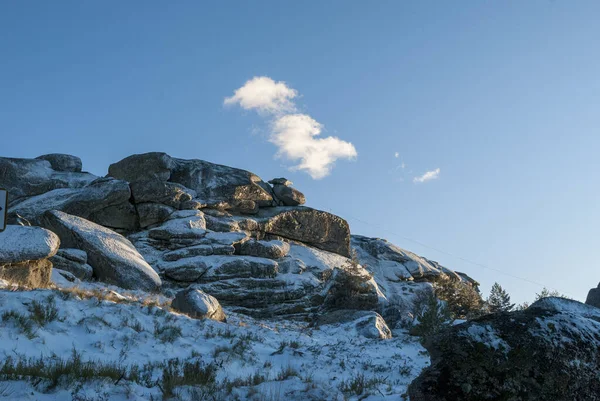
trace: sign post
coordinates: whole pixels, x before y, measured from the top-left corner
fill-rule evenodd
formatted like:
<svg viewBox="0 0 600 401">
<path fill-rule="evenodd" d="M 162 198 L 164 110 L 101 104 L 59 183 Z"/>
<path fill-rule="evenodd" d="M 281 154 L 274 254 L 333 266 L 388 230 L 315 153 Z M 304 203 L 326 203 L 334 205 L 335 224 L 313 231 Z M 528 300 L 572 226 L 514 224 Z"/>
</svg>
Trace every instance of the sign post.
<svg viewBox="0 0 600 401">
<path fill-rule="evenodd" d="M 4 231 L 6 227 L 6 220 L 8 205 L 8 191 L 4 189 L 0 188 L 0 232 Z"/>
</svg>

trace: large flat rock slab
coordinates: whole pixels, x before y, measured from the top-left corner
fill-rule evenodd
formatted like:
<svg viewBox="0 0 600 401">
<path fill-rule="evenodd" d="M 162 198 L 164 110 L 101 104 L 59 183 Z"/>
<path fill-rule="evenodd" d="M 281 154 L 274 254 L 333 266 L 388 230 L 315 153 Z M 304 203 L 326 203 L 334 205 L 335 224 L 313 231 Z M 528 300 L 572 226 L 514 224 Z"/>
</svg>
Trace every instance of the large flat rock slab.
<svg viewBox="0 0 600 401">
<path fill-rule="evenodd" d="M 94 276 L 103 281 L 131 290 L 158 291 L 161 286 L 161 281 L 158 275 L 134 247 L 129 240 L 117 233 L 87 220 L 59 211 L 49 211 L 44 214 L 43 221 L 44 226 L 55 232 L 60 238 L 64 246 L 84 250 L 87 254 L 88 262 L 93 268 Z"/>
</svg>

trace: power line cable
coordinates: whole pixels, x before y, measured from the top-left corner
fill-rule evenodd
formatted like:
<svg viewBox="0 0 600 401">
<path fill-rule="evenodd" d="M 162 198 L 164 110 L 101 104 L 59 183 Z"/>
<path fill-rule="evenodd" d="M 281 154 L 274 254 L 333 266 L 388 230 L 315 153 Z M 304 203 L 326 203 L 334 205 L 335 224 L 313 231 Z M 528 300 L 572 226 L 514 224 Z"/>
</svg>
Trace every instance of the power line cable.
<svg viewBox="0 0 600 401">
<path fill-rule="evenodd" d="M 426 244 L 422 242 L 388 230 L 384 227 L 371 223 L 365 221 L 348 214 L 345 215 L 351 219 L 366 225 L 371 226 L 384 231 L 387 231 L 388 233 L 421 246 L 452 257 L 481 268 L 491 270 L 510 277 L 545 288 L 549 288 L 549 287 L 541 283 L 500 270 L 471 260 Z M 550 287 L 561 292 L 572 297 L 572 295 L 555 287 Z"/>
</svg>

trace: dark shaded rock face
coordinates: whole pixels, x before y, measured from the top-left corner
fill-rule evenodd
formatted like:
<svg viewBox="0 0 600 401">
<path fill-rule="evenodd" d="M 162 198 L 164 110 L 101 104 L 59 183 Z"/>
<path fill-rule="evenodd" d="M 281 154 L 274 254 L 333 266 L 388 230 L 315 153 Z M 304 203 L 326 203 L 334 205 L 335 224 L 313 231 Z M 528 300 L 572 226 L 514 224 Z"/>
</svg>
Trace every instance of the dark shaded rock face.
<svg viewBox="0 0 600 401">
<path fill-rule="evenodd" d="M 9 216 L 18 214 L 36 225 L 46 210 L 58 210 L 84 218 L 96 221 L 101 224 L 115 228 L 131 229 L 135 224 L 135 216 L 132 212 L 132 208 L 128 201 L 130 197 L 130 190 L 127 182 L 108 178 L 98 178 L 84 187 L 78 188 L 65 188 L 55 189 L 39 195 L 31 197 L 9 208 Z"/>
<path fill-rule="evenodd" d="M 52 167 L 51 163 L 47 160 L 35 159 L 4 158 L 0 157 L 0 187 L 8 190 L 9 194 L 9 201 L 12 205 L 14 201 L 42 194 L 56 189 L 65 188 L 79 188 L 83 187 L 98 178 L 92 174 L 56 171 Z"/>
<path fill-rule="evenodd" d="M 600 285 L 598 288 L 594 288 L 589 291 L 587 298 L 585 303 L 592 306 L 599 308 L 600 308 Z"/>
<path fill-rule="evenodd" d="M 212 163 L 201 160 L 187 160 L 173 158 L 164 153 L 151 153 L 132 155 L 114 164 L 109 167 L 109 176 L 128 181 L 132 183 L 149 181 L 153 181 L 156 188 L 156 181 L 175 183 L 194 191 L 199 200 L 212 205 L 222 204 L 224 208 L 232 208 L 244 201 L 253 201 L 260 207 L 271 206 L 273 202 L 270 186 L 262 181 L 259 177 L 248 171 Z M 147 190 L 148 185 L 143 184 L 134 189 L 134 199 L 138 195 L 136 201 L 141 203 L 151 201 L 165 203 L 145 195 L 152 192 Z M 185 188 L 160 188 L 159 195 L 169 197 L 177 190 L 185 192 Z M 176 201 L 184 201 L 179 196 Z"/>
<path fill-rule="evenodd" d="M 262 210 L 258 216 L 264 220 L 263 231 L 267 234 L 278 236 L 305 243 L 314 247 L 348 257 L 350 256 L 350 231 L 348 223 L 342 218 L 326 212 L 304 207 L 277 207 Z"/>
<path fill-rule="evenodd" d="M 424 344 L 430 353 L 432 364 L 409 386 L 410 401 L 445 401 L 456 400 L 473 401 L 492 400 L 525 401 L 553 400 L 558 401 L 587 401 L 600 399 L 600 310 L 575 301 L 558 298 L 544 298 L 523 311 L 490 315 L 449 328 Z"/>
</svg>

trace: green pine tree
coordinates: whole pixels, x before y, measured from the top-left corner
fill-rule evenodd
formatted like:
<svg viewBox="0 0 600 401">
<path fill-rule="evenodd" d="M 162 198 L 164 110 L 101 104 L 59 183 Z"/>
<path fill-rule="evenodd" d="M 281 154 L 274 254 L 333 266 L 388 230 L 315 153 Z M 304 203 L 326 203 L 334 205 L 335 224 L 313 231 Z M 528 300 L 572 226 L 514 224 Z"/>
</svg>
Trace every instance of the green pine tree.
<svg viewBox="0 0 600 401">
<path fill-rule="evenodd" d="M 487 300 L 487 305 L 490 313 L 504 312 L 511 311 L 515 305 L 510 302 L 510 295 L 496 282 L 492 287 L 490 294 Z"/>
</svg>

